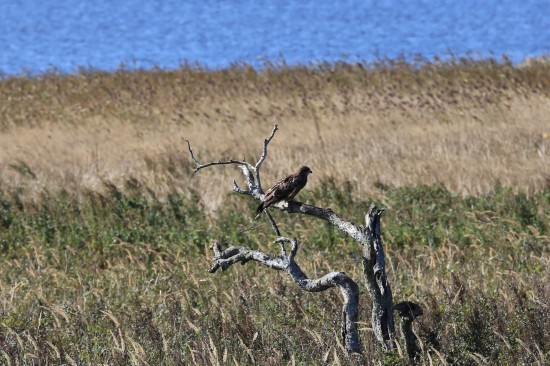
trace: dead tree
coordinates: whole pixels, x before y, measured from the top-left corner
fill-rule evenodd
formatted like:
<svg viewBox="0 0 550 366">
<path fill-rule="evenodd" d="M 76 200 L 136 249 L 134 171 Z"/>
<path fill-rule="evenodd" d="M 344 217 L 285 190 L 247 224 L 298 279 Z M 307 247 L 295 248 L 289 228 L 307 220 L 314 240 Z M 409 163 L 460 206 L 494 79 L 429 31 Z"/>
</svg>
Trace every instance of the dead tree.
<svg viewBox="0 0 550 366">
<path fill-rule="evenodd" d="M 365 227 L 359 226 L 343 219 L 329 208 L 323 208 L 292 200 L 288 202 L 280 202 L 272 206 L 292 214 L 303 214 L 327 221 L 352 238 L 363 247 L 363 267 L 365 280 L 372 302 L 372 326 L 376 337 L 384 350 L 395 348 L 395 329 L 393 313 L 393 301 L 392 292 L 385 273 L 385 257 L 380 232 L 380 218 L 384 210 L 372 205 L 365 217 Z M 259 160 L 253 165 L 244 160 L 230 160 L 211 162 L 203 164 L 198 161 L 194 154 L 189 141 L 187 141 L 189 152 L 196 166 L 194 172 L 212 166 L 234 164 L 239 166 L 245 177 L 249 189 L 243 189 L 233 180 L 233 192 L 250 196 L 262 202 L 264 195 L 260 178 L 260 169 L 267 156 L 267 148 L 279 127 L 275 124 L 269 137 L 264 140 L 263 149 Z M 210 272 L 214 272 L 217 268 L 225 269 L 237 261 L 242 263 L 252 259 L 276 269 L 288 271 L 290 267 L 300 269 L 294 263 L 291 267 L 280 264 L 273 265 L 289 258 L 285 255 L 275 259 L 263 253 L 251 251 L 240 247 L 231 247 L 222 252 L 219 247 L 215 248 L 214 266 Z M 346 342 L 347 351 L 352 352 L 359 352 L 355 324 L 353 327 L 344 320 L 342 333 L 354 341 Z M 271 214 L 266 210 L 267 215 L 278 237 L 282 237 Z M 301 271 L 293 269 L 296 273 L 289 273 L 300 286 L 305 289 L 303 280 L 297 280 L 295 275 L 299 273 L 305 277 Z M 344 318 L 355 323 L 353 313 L 345 313 L 346 305 L 344 305 Z M 345 304 L 349 302 L 348 295 L 344 294 Z M 337 284 L 341 289 L 343 285 Z M 333 274 L 328 274 L 324 278 Z"/>
</svg>

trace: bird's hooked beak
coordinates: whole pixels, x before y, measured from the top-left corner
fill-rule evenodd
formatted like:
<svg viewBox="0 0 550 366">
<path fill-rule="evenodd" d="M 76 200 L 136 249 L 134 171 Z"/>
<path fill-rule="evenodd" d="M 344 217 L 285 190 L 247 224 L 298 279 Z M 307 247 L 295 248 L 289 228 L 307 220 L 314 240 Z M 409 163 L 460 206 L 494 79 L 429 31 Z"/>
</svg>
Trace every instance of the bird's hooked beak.
<svg viewBox="0 0 550 366">
<path fill-rule="evenodd" d="M 310 168 L 306 166 L 302 166 L 297 172 L 297 174 L 305 174 L 306 176 L 313 173 L 311 169 L 312 168 Z"/>
</svg>

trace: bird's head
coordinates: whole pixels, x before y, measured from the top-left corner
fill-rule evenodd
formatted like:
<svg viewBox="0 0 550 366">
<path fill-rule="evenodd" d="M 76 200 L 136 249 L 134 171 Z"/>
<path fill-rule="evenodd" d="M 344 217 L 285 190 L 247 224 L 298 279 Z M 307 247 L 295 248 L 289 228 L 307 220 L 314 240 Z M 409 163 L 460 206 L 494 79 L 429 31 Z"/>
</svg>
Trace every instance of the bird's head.
<svg viewBox="0 0 550 366">
<path fill-rule="evenodd" d="M 298 169 L 298 173 L 301 175 L 306 175 L 312 174 L 312 170 L 308 167 L 306 166 L 302 166 Z"/>
</svg>

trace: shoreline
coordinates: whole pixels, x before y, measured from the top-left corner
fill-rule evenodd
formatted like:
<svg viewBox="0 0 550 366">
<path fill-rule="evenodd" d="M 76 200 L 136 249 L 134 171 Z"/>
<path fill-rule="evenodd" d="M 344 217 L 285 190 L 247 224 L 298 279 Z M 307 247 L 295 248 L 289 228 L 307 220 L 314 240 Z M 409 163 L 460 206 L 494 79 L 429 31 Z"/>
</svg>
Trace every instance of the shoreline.
<svg viewBox="0 0 550 366">
<path fill-rule="evenodd" d="M 138 66 L 132 61 L 123 61 L 117 67 L 109 68 L 96 67 L 89 65 L 75 66 L 72 70 L 67 70 L 54 66 L 49 67 L 40 71 L 34 71 L 24 68 L 16 72 L 5 72 L 0 68 L 0 80 L 13 78 L 34 79 L 49 76 L 56 76 L 67 77 L 88 74 L 111 74 L 119 72 L 177 72 L 183 70 L 193 70 L 213 73 L 242 68 L 247 69 L 253 69 L 259 73 L 271 70 L 284 69 L 320 69 L 342 65 L 359 65 L 363 68 L 370 69 L 378 69 L 397 64 L 404 64 L 415 65 L 420 68 L 426 65 L 461 63 L 465 62 L 472 63 L 480 63 L 489 62 L 499 64 L 506 64 L 518 68 L 537 64 L 550 62 L 550 54 L 529 55 L 518 60 L 506 54 L 502 54 L 498 56 L 485 56 L 481 55 L 473 56 L 469 54 L 460 55 L 450 52 L 448 55 L 437 55 L 430 58 L 420 54 L 400 55 L 393 57 L 376 57 L 371 59 L 347 58 L 328 60 L 317 60 L 306 62 L 289 62 L 283 58 L 277 59 L 264 59 L 260 62 L 252 63 L 244 61 L 237 61 L 221 66 L 214 66 L 198 61 L 183 60 L 176 66 L 163 66 L 152 63 L 148 67 Z"/>
</svg>

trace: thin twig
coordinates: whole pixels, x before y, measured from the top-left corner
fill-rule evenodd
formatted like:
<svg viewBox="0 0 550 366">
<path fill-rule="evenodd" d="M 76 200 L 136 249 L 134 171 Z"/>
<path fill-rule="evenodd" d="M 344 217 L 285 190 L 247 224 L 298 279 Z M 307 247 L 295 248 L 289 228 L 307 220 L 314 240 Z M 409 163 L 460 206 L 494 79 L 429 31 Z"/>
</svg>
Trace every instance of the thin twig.
<svg viewBox="0 0 550 366">
<path fill-rule="evenodd" d="M 282 237 L 281 236 L 281 234 L 278 228 L 276 223 L 271 214 L 268 210 L 269 209 L 265 209 L 266 214 L 267 214 L 273 228 L 278 238 Z"/>
<path fill-rule="evenodd" d="M 196 165 L 196 167 L 193 172 L 195 173 L 201 169 L 216 165 L 224 165 L 235 164 L 248 166 L 249 165 L 246 161 L 242 160 L 233 160 L 233 159 L 225 161 L 210 162 L 205 164 L 201 164 L 195 157 L 190 144 L 189 140 L 184 140 L 187 142 L 189 151 L 192 159 Z"/>
</svg>

